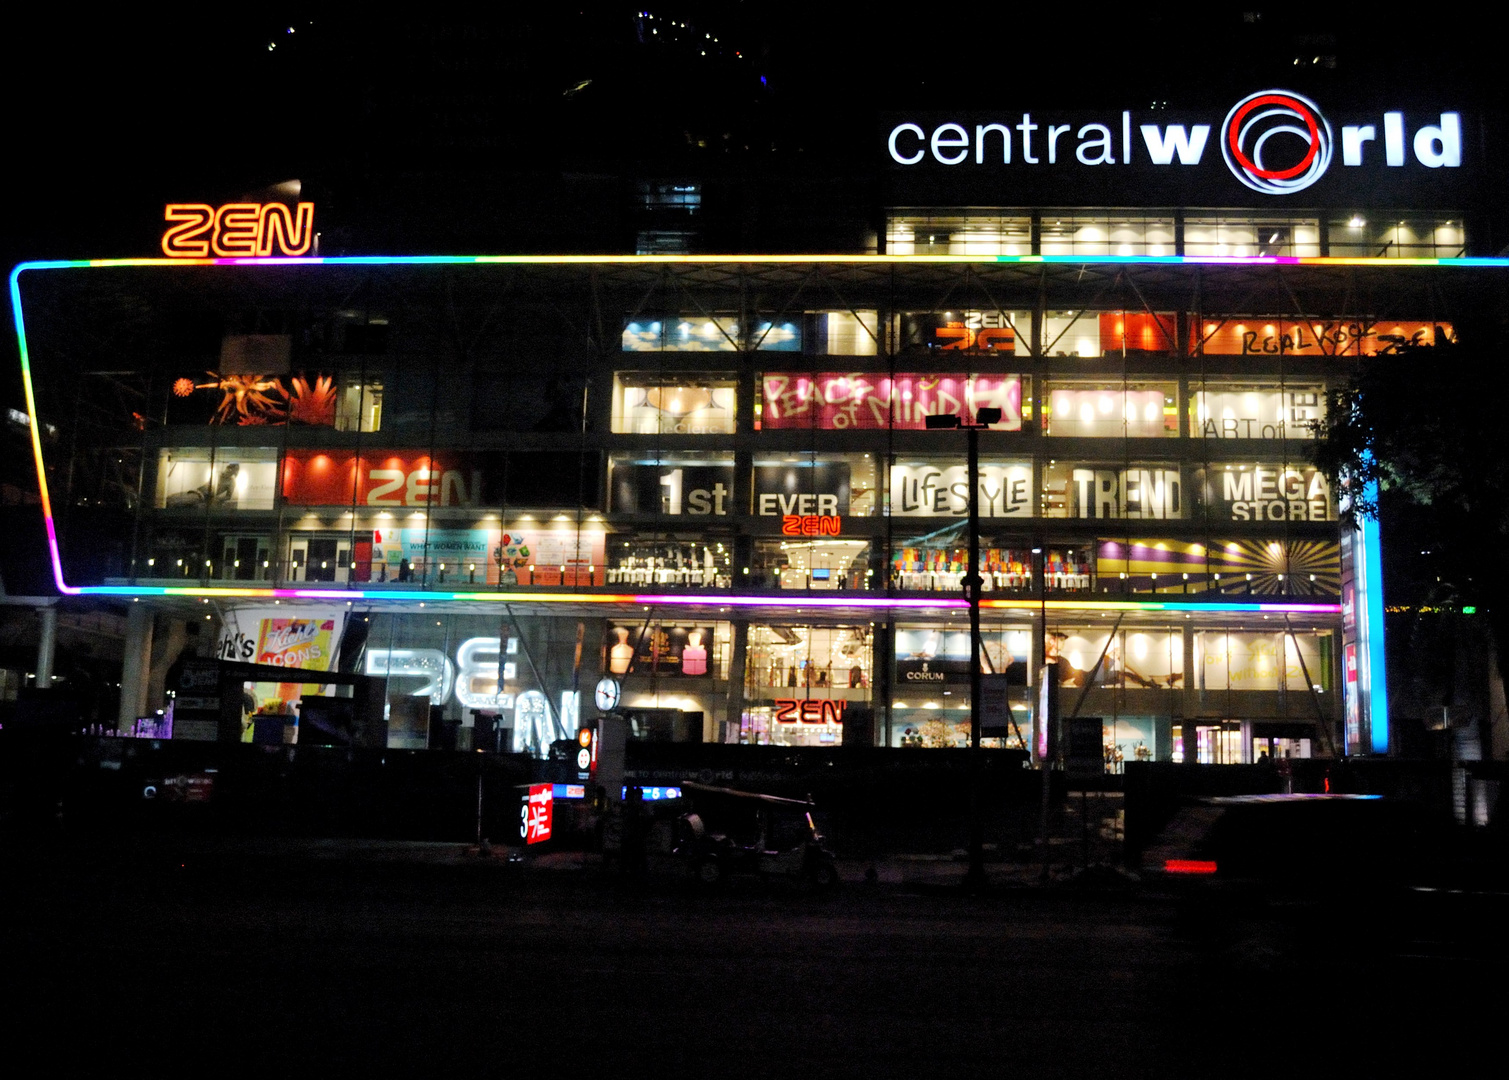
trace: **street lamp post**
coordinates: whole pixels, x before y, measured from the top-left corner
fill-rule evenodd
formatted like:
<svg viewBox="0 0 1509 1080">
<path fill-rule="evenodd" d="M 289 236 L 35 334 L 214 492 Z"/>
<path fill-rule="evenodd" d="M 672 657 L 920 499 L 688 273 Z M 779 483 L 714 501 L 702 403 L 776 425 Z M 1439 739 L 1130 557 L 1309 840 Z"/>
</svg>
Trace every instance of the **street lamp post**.
<svg viewBox="0 0 1509 1080">
<path fill-rule="evenodd" d="M 1003 411 L 999 408 L 982 408 L 977 410 L 973 423 L 963 424 L 955 413 L 926 417 L 927 428 L 954 429 L 963 426 L 967 431 L 967 470 L 969 554 L 966 573 L 962 582 L 970 609 L 970 822 L 968 844 L 968 868 L 965 879 L 965 889 L 982 890 L 986 883 L 983 854 L 982 786 L 981 647 L 980 606 L 983 583 L 979 562 L 979 524 L 978 501 L 979 488 L 978 431 L 1000 421 Z"/>
</svg>

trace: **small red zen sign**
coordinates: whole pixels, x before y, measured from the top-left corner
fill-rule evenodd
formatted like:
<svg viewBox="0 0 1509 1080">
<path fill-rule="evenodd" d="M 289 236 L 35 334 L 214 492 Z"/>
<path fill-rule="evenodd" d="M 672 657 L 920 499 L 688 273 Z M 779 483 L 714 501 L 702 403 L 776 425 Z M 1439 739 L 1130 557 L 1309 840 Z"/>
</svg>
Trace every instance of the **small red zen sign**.
<svg viewBox="0 0 1509 1080">
<path fill-rule="evenodd" d="M 777 699 L 774 703 L 776 710 L 774 719 L 778 722 L 827 723 L 838 724 L 842 722 L 846 701 L 842 700 L 811 700 Z"/>
<path fill-rule="evenodd" d="M 161 245 L 164 255 L 170 258 L 241 257 L 266 257 L 276 254 L 298 257 L 308 254 L 313 244 L 314 203 L 300 201 L 293 209 L 281 203 L 228 203 L 217 208 L 204 204 L 167 204 L 164 219 L 171 225 L 163 234 Z"/>
<path fill-rule="evenodd" d="M 553 822 L 553 784 L 530 784 L 526 801 L 521 808 L 521 821 L 520 834 L 527 844 L 533 844 L 549 840 L 552 834 Z"/>
<path fill-rule="evenodd" d="M 819 515 L 785 515 L 782 520 L 782 534 L 802 536 L 840 536 L 841 518 L 837 516 Z"/>
</svg>

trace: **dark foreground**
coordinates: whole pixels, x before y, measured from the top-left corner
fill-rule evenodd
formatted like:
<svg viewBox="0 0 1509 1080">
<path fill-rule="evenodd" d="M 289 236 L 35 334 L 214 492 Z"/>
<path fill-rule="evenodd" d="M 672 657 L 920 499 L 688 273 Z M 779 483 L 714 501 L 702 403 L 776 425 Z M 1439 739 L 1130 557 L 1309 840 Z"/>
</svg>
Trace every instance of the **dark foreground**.
<svg viewBox="0 0 1509 1080">
<path fill-rule="evenodd" d="M 468 856 L 455 846 L 263 848 L 161 839 L 102 842 L 6 841 L 0 903 L 8 1057 L 49 1073 L 351 1073 L 524 1076 L 525 1072 L 745 1076 L 1046 1076 L 1189 1077 L 1394 1074 L 1417 1067 L 1441 1075 L 1503 1055 L 1497 1024 L 1505 958 L 1499 908 L 1435 925 L 1381 927 L 1367 912 L 1256 912 L 1194 920 L 1172 902 L 1133 893 L 1003 888 L 983 897 L 849 881 L 830 897 L 752 881 L 704 894 L 667 875 L 631 885 L 591 871 L 554 871 Z M 1425 907 L 1400 918 L 1435 923 Z M 1383 941 L 1356 941 L 1358 925 Z"/>
</svg>

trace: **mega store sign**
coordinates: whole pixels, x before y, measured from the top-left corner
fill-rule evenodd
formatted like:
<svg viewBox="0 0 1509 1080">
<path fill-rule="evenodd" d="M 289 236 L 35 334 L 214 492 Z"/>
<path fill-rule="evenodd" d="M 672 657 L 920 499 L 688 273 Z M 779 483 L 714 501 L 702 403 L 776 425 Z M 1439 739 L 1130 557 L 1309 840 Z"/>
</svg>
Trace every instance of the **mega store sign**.
<svg viewBox="0 0 1509 1080">
<path fill-rule="evenodd" d="M 1046 182 L 1112 181 L 1122 169 L 1167 179 L 1182 173 L 1231 189 L 1233 183 L 1263 197 L 1283 197 L 1315 187 L 1338 195 L 1361 190 L 1375 196 L 1380 182 L 1413 185 L 1450 179 L 1463 165 L 1466 145 L 1462 113 L 1453 109 L 1403 109 L 1397 104 L 1361 111 L 1322 106 L 1307 96 L 1285 89 L 1263 89 L 1209 112 L 1175 114 L 1162 110 L 1124 109 L 1095 114 L 1069 114 L 1050 109 L 978 116 L 895 117 L 884 133 L 885 162 L 896 170 L 1009 171 L 1025 181 L 1035 176 Z"/>
</svg>

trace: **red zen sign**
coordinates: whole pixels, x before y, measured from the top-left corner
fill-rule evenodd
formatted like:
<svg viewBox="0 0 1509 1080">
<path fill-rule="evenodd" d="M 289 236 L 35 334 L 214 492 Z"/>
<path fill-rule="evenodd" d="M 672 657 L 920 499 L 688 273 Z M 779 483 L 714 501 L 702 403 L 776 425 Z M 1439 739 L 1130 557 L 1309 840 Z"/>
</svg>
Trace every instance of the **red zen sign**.
<svg viewBox="0 0 1509 1080">
<path fill-rule="evenodd" d="M 462 468 L 462 462 L 454 458 L 411 451 L 357 452 L 337 450 L 289 450 L 283 462 L 283 499 L 291 505 L 340 506 L 360 505 L 379 508 L 474 507 L 481 504 L 482 470 Z"/>
<path fill-rule="evenodd" d="M 551 839 L 553 823 L 553 785 L 549 783 L 530 785 L 526 801 L 521 808 L 520 836 L 528 845 L 543 842 Z"/>
<path fill-rule="evenodd" d="M 266 257 L 276 254 L 295 257 L 308 255 L 313 244 L 314 203 L 301 202 L 291 209 L 283 203 L 228 203 L 217 208 L 204 204 L 168 204 L 165 209 L 165 221 L 173 224 L 163 233 L 161 250 L 169 258 Z"/>
<path fill-rule="evenodd" d="M 841 518 L 837 516 L 819 515 L 785 515 L 782 519 L 782 535 L 801 536 L 839 536 L 841 529 Z"/>
<path fill-rule="evenodd" d="M 773 702 L 776 709 L 775 721 L 791 723 L 827 723 L 838 724 L 842 722 L 846 701 L 842 700 L 810 700 L 778 699 Z"/>
</svg>

